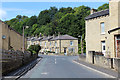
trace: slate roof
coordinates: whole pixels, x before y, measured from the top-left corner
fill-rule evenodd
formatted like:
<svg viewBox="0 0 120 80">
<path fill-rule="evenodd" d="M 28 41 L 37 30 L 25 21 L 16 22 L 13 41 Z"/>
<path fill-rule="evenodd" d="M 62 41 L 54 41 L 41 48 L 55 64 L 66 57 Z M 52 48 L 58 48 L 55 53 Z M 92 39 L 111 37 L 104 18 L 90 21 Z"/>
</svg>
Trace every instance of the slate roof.
<svg viewBox="0 0 120 80">
<path fill-rule="evenodd" d="M 62 35 L 58 36 L 53 39 L 50 40 L 78 40 L 78 38 L 76 38 L 66 34 L 67 35 Z"/>
<path fill-rule="evenodd" d="M 87 20 L 99 17 L 109 15 L 109 9 L 105 9 L 107 10 L 101 10 L 103 11 L 96 12 L 86 17 L 85 16 L 85 20 Z"/>
<path fill-rule="evenodd" d="M 39 41 L 43 39 L 43 37 L 38 37 L 40 38 L 31 37 L 33 38 L 28 38 L 27 41 Z"/>
<path fill-rule="evenodd" d="M 46 37 L 42 39 L 42 41 L 47 40 L 49 40 L 53 38 L 53 36 L 48 36 L 50 37 Z"/>
<path fill-rule="evenodd" d="M 32 38 L 28 38 L 27 41 L 38 41 L 43 40 L 41 41 L 49 40 L 53 41 L 54 40 L 78 40 L 78 38 L 76 38 L 66 34 L 67 35 L 62 35 L 54 37 L 52 36 L 42 38 L 44 37 L 37 38 L 33 37 Z"/>
</svg>

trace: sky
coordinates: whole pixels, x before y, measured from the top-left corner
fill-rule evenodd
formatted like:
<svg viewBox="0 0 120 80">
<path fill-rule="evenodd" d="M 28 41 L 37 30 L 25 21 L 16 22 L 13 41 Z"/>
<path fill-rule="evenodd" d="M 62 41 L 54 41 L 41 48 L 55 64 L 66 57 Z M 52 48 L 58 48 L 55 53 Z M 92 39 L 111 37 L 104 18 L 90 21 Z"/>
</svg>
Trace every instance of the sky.
<svg viewBox="0 0 120 80">
<path fill-rule="evenodd" d="M 73 1 L 69 2 L 64 2 L 66 1 L 61 2 L 57 1 L 59 2 L 50 2 L 48 1 L 44 2 L 38 1 L 40 2 L 30 2 L 32 1 L 26 2 L 16 2 L 12 1 L 14 2 L 10 1 L 12 2 L 6 1 L 2 1 L 4 2 L 0 2 L 0 19 L 4 21 L 7 20 L 9 20 L 16 17 L 18 15 L 24 15 L 30 17 L 34 15 L 38 16 L 40 12 L 41 11 L 46 9 L 50 9 L 49 8 L 54 6 L 58 8 L 58 9 L 62 7 L 73 7 L 71 8 L 82 6 L 80 5 L 90 6 L 88 7 L 93 8 L 97 9 L 97 8 L 105 3 L 109 3 L 107 1 L 105 2 L 89 2 L 91 1 L 85 2 L 80 1 L 76 2 L 78 1 L 74 2 L 75 1 L 71 2 Z"/>
</svg>

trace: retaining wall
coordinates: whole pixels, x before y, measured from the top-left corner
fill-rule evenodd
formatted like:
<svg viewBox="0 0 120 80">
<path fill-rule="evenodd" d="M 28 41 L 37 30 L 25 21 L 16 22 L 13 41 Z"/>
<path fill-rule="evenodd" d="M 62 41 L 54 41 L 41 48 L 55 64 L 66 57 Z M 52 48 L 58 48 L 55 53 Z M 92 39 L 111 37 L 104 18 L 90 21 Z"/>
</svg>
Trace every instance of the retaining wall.
<svg viewBox="0 0 120 80">
<path fill-rule="evenodd" d="M 24 53 L 24 54 L 20 51 L 9 51 L 3 50 L 2 53 L 2 73 L 3 75 L 8 73 L 13 70 L 18 68 L 25 64 L 26 64 L 33 60 L 37 58 L 37 54 L 31 55 L 31 53 L 27 52 Z"/>
</svg>

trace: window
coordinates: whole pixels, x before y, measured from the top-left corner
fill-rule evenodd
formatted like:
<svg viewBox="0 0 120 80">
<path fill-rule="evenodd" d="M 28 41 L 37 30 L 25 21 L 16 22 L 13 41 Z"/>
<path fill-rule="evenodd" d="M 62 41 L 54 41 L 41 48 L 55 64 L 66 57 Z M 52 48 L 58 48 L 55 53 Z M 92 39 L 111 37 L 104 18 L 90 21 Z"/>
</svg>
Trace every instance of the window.
<svg viewBox="0 0 120 80">
<path fill-rule="evenodd" d="M 55 46 L 57 46 L 57 42 L 55 42 Z"/>
<path fill-rule="evenodd" d="M 70 45 L 72 46 L 73 45 L 73 41 L 70 41 Z"/>
<path fill-rule="evenodd" d="M 46 47 L 46 43 L 45 41 L 45 45 Z"/>
<path fill-rule="evenodd" d="M 101 34 L 105 34 L 105 26 L 103 21 L 101 24 Z"/>
<path fill-rule="evenodd" d="M 40 42 L 40 45 L 42 45 L 42 42 Z"/>
<path fill-rule="evenodd" d="M 51 47 L 51 43 L 50 41 L 50 45 Z"/>
</svg>

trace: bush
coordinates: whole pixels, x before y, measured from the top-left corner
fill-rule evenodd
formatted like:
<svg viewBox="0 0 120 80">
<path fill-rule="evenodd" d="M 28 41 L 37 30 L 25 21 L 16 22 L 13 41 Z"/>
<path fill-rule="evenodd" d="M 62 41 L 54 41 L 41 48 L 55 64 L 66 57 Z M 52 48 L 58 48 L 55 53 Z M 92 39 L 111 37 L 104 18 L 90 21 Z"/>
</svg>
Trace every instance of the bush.
<svg viewBox="0 0 120 80">
<path fill-rule="evenodd" d="M 28 50 L 32 53 L 34 54 L 38 54 L 41 49 L 41 46 L 39 45 L 31 45 Z"/>
</svg>

